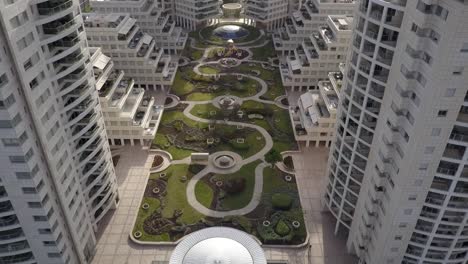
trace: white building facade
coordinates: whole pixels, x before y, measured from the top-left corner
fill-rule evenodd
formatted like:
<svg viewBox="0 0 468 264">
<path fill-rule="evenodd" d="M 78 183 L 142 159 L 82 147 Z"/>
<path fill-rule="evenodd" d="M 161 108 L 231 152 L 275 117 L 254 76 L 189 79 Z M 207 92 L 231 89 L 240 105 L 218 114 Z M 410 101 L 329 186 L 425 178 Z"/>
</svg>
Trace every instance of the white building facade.
<svg viewBox="0 0 468 264">
<path fill-rule="evenodd" d="M 142 31 L 150 35 L 154 38 L 156 47 L 163 48 L 166 54 L 176 54 L 184 48 L 189 35 L 176 25 L 173 13 L 173 3 L 169 1 L 139 0 L 93 0 L 90 2 L 93 12 L 107 14 L 116 13 L 129 14 L 131 18 L 136 19 L 136 22 Z"/>
<path fill-rule="evenodd" d="M 174 80 L 178 65 L 178 57 L 170 55 L 164 54 L 164 49 L 156 46 L 156 40 L 149 34 L 140 29 L 135 19 L 131 18 L 128 14 L 111 14 L 89 13 L 83 15 L 86 29 L 86 33 L 90 46 L 101 48 L 103 53 L 111 57 L 117 70 L 121 70 L 125 71 L 126 76 L 135 79 L 135 87 L 153 90 L 169 90 Z"/>
<path fill-rule="evenodd" d="M 90 263 L 95 249 L 96 239 L 95 235 L 100 221 L 108 211 L 116 206 L 119 200 L 115 175 L 97 93 L 94 86 L 94 80 L 78 0 L 66 1 L 0 1 L 0 114 L 0 180 L 0 263 Z"/>
<path fill-rule="evenodd" d="M 348 16 L 329 16 L 327 20 L 327 26 L 321 26 L 308 37 L 302 41 L 301 45 L 294 49 L 294 52 L 287 56 L 281 58 L 280 63 L 280 71 L 283 84 L 286 88 L 295 91 L 301 91 L 314 90 L 318 89 L 318 82 L 327 80 L 329 72 L 338 71 L 340 64 L 345 61 L 350 40 L 353 18 Z"/>
<path fill-rule="evenodd" d="M 329 178 L 324 203 L 337 220 L 336 231 L 348 232 L 348 249 L 358 255 L 363 263 L 466 263 L 468 259 L 467 251 L 468 231 L 467 221 L 468 215 L 466 166 L 467 128 L 466 109 L 468 50 L 468 3 L 464 1 L 430 1 L 424 0 L 404 1 L 366 0 L 360 2 L 355 14 L 356 25 L 345 71 L 335 139 L 330 152 L 327 174 Z"/>
<path fill-rule="evenodd" d="M 134 80 L 125 76 L 125 71 L 113 69 L 114 64 L 110 57 L 103 54 L 100 48 L 91 48 L 92 53 L 91 60 L 94 67 L 94 72 L 96 79 L 96 88 L 98 92 L 106 129 L 110 145 L 133 145 L 138 144 L 142 146 L 150 144 L 154 138 L 163 112 L 163 107 L 154 105 L 155 99 L 151 96 L 143 89 L 134 87 Z"/>
<path fill-rule="evenodd" d="M 291 13 L 286 16 L 284 26 L 280 28 L 273 33 L 273 37 L 275 49 L 284 56 L 294 53 L 294 50 L 307 38 L 308 38 L 322 26 L 327 26 L 327 21 L 329 16 L 337 15 L 342 16 L 352 16 L 354 11 L 355 1 L 351 0 L 307 0 L 301 5 L 299 9 L 293 9 Z"/>
<path fill-rule="evenodd" d="M 181 27 L 190 31 L 193 31 L 209 25 L 215 21 L 217 21 L 222 15 L 221 5 L 222 1 L 218 0 L 173 0 L 173 10 L 175 18 L 177 25 Z"/>
<path fill-rule="evenodd" d="M 329 72 L 329 80 L 318 82 L 319 91 L 309 91 L 301 95 L 298 100 L 297 105 L 290 107 L 290 116 L 296 141 L 300 142 L 304 142 L 306 147 L 313 146 L 317 147 L 322 146 L 329 147 L 332 142 L 335 130 L 337 109 L 339 102 L 339 97 L 343 76 L 342 72 Z"/>
</svg>

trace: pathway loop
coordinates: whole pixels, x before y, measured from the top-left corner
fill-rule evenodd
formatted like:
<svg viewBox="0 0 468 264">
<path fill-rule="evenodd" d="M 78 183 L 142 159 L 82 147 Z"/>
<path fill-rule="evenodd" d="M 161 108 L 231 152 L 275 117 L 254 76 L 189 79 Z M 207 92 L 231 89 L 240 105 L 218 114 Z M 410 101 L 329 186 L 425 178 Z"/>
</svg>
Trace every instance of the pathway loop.
<svg viewBox="0 0 468 264">
<path fill-rule="evenodd" d="M 244 215 L 254 210 L 260 202 L 263 188 L 263 174 L 264 168 L 271 166 L 264 161 L 256 166 L 255 171 L 255 184 L 251 200 L 246 206 L 240 209 L 228 211 L 219 211 L 208 208 L 198 202 L 195 191 L 195 186 L 199 180 L 210 173 L 223 174 L 229 174 L 234 173 L 239 170 L 243 166 L 258 160 L 264 160 L 264 156 L 273 148 L 273 139 L 267 130 L 260 126 L 254 124 L 241 122 L 231 121 L 211 120 L 198 117 L 191 114 L 191 110 L 197 105 L 201 104 L 216 103 L 212 100 L 206 101 L 182 101 L 181 103 L 188 104 L 183 113 L 186 117 L 197 122 L 208 123 L 215 121 L 219 123 L 234 126 L 242 126 L 257 130 L 265 138 L 265 145 L 260 151 L 249 157 L 243 159 L 237 154 L 236 162 L 235 166 L 225 169 L 217 168 L 212 164 L 214 156 L 210 157 L 210 160 L 205 168 L 192 177 L 188 183 L 186 192 L 188 201 L 191 206 L 201 213 L 207 216 L 221 218 L 227 216 L 240 215 Z M 262 79 L 256 76 L 250 74 L 240 73 L 226 73 L 208 74 L 200 71 L 200 66 L 211 65 L 220 65 L 221 60 L 205 62 L 205 60 L 211 50 L 219 47 L 211 47 L 204 49 L 196 47 L 195 41 L 191 41 L 192 48 L 200 50 L 204 50 L 203 57 L 193 62 L 197 63 L 192 70 L 197 74 L 209 77 L 234 75 L 252 79 L 256 81 L 260 84 L 261 88 L 259 92 L 252 96 L 239 98 L 239 102 L 251 100 L 261 103 L 278 105 L 276 102 L 259 98 L 266 93 L 268 89 L 268 84 Z M 249 53 L 247 57 L 238 61 L 240 61 L 265 64 L 269 62 L 252 60 L 252 52 L 249 48 L 261 47 L 268 43 L 267 39 L 263 44 L 251 46 L 242 46 L 242 49 L 246 49 Z M 180 160 L 171 162 L 173 164 L 190 164 L 190 157 Z M 220 99 L 218 97 L 213 100 Z"/>
</svg>

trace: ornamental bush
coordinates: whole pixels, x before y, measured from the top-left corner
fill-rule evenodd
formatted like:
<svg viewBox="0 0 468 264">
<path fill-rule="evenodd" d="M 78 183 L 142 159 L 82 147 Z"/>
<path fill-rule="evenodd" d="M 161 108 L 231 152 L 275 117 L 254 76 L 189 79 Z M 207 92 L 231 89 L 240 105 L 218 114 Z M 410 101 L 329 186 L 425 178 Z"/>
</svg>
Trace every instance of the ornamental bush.
<svg viewBox="0 0 468 264">
<path fill-rule="evenodd" d="M 272 204 L 274 208 L 282 210 L 288 210 L 291 208 L 292 202 L 292 198 L 287 194 L 281 193 L 277 193 L 272 196 Z"/>
<path fill-rule="evenodd" d="M 246 179 L 242 177 L 243 178 L 237 178 L 231 179 L 227 181 L 225 187 L 225 191 L 229 194 L 236 194 L 241 192 L 244 191 L 244 190 L 246 186 Z"/>
<path fill-rule="evenodd" d="M 275 234 L 276 232 L 279 236 L 283 237 L 289 234 L 291 230 L 289 226 L 282 220 L 280 220 L 277 224 L 275 228 Z"/>
</svg>

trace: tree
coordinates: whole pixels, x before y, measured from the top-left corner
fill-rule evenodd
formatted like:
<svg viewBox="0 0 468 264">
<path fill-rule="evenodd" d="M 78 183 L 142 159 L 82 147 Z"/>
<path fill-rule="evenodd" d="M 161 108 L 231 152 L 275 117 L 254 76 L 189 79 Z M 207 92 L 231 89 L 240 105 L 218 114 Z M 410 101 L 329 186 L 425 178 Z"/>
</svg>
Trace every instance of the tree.
<svg viewBox="0 0 468 264">
<path fill-rule="evenodd" d="M 265 156 L 265 161 L 273 165 L 277 162 L 283 161 L 282 160 L 282 155 L 275 149 L 271 149 Z"/>
</svg>

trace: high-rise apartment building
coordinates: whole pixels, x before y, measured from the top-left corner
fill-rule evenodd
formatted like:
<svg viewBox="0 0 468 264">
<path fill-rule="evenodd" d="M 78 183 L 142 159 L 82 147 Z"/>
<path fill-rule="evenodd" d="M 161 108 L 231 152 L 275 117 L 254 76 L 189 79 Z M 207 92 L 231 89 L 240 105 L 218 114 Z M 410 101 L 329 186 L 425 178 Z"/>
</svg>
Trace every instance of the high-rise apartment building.
<svg viewBox="0 0 468 264">
<path fill-rule="evenodd" d="M 327 18 L 326 26 L 320 26 L 307 38 L 289 55 L 281 58 L 280 63 L 280 71 L 283 84 L 286 88 L 294 91 L 298 91 L 318 88 L 318 82 L 327 79 L 330 72 L 339 70 L 339 65 L 345 61 L 351 36 L 351 31 L 353 22 L 353 18 L 349 16 L 334 15 Z"/>
<path fill-rule="evenodd" d="M 208 25 L 214 20 L 218 19 L 222 14 L 221 7 L 220 9 L 221 1 L 219 0 L 173 0 L 173 9 L 174 15 L 177 25 L 185 29 L 190 30 L 195 30 Z"/>
<path fill-rule="evenodd" d="M 135 19 L 131 18 L 128 14 L 114 14 L 88 13 L 83 15 L 87 38 L 90 46 L 101 48 L 103 53 L 111 57 L 117 70 L 124 70 L 127 76 L 134 79 L 136 87 L 154 90 L 168 89 L 172 86 L 178 66 L 178 57 L 172 55 L 164 54 L 164 49 L 156 46 L 156 41 L 154 37 L 140 29 Z"/>
<path fill-rule="evenodd" d="M 287 18 L 292 15 L 292 13 L 300 8 L 301 1 L 295 0 L 250 0 L 246 1 L 245 0 L 244 13 L 246 17 L 253 20 L 258 27 L 264 28 L 269 31 L 277 29 L 283 26 Z"/>
<path fill-rule="evenodd" d="M 321 26 L 326 26 L 328 22 L 328 16 L 336 15 L 343 16 L 352 16 L 356 2 L 353 0 L 307 0 L 301 5 L 299 9 L 293 9 L 291 14 L 288 15 L 285 19 L 284 27 L 282 27 L 274 31 L 273 38 L 275 49 L 283 55 L 288 55 L 294 52 L 294 50 L 302 41 L 308 37 Z"/>
<path fill-rule="evenodd" d="M 155 99 L 143 89 L 134 87 L 134 79 L 126 77 L 124 71 L 120 70 L 114 69 L 114 64 L 111 58 L 102 53 L 100 48 L 90 48 L 96 84 L 104 118 L 106 130 L 110 145 L 131 145 L 138 144 L 142 146 L 150 144 L 154 138 L 162 116 L 163 110 L 163 106 L 155 106 Z"/>
<path fill-rule="evenodd" d="M 0 263 L 87 263 L 92 259 L 96 242 L 95 234 L 99 222 L 110 208 L 114 208 L 119 201 L 115 175 L 93 75 L 78 0 L 31 1 L 27 0 L 0 1 L 0 207 Z"/>
<path fill-rule="evenodd" d="M 188 38 L 188 34 L 183 31 L 181 27 L 177 27 L 175 22 L 172 8 L 173 4 L 171 1 L 136 0 L 92 0 L 90 2 L 93 12 L 105 14 L 118 13 L 128 13 L 130 17 L 136 19 L 136 22 L 141 29 L 146 33 L 150 35 L 154 38 L 156 47 L 163 48 L 167 54 L 175 54 L 183 49 Z"/>
<path fill-rule="evenodd" d="M 467 156 L 468 120 L 467 116 L 468 18 L 468 2 L 459 0 L 361 0 L 355 14 L 355 27 L 347 61 L 338 113 L 336 136 L 330 152 L 327 174 L 329 180 L 324 201 L 337 220 L 336 231 L 348 231 L 348 249 L 358 255 L 363 263 L 467 263 L 468 257 L 468 191 Z"/>
</svg>

